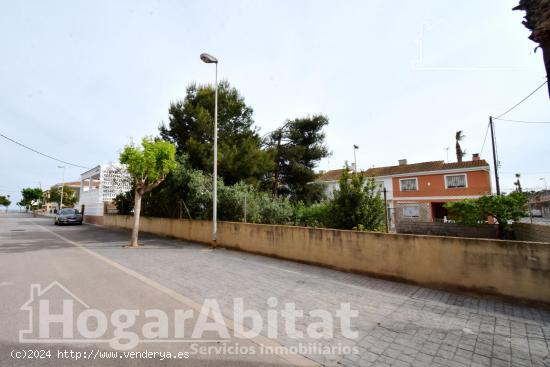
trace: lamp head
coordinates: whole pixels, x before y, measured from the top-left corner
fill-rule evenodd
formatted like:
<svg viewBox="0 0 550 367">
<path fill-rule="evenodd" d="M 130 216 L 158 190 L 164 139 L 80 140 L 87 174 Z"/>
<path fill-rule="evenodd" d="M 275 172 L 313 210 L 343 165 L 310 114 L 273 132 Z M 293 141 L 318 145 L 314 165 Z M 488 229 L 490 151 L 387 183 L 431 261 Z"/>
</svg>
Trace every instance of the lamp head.
<svg viewBox="0 0 550 367">
<path fill-rule="evenodd" d="M 200 56 L 201 60 L 206 63 L 218 63 L 218 59 L 213 56 L 207 53 L 202 53 Z"/>
</svg>

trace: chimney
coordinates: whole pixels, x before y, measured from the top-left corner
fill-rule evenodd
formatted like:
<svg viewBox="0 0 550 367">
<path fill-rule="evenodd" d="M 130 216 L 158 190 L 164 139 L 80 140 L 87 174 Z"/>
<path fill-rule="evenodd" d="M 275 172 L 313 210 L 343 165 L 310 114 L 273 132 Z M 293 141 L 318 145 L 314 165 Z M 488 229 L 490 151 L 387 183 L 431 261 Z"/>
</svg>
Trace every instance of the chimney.
<svg viewBox="0 0 550 367">
<path fill-rule="evenodd" d="M 479 153 L 476 153 L 472 154 L 472 161 L 479 161 L 480 159 Z"/>
<path fill-rule="evenodd" d="M 399 162 L 399 166 L 407 165 L 407 159 L 401 159 L 397 162 Z"/>
</svg>

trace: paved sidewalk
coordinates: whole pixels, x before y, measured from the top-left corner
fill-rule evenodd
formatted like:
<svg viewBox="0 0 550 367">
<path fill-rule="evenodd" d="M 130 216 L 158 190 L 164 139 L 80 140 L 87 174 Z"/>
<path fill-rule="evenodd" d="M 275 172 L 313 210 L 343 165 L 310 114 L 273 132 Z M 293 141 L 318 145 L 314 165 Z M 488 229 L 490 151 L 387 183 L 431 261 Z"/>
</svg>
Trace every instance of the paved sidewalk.
<svg viewBox="0 0 550 367">
<path fill-rule="evenodd" d="M 456 294 L 395 282 L 234 251 L 215 249 L 187 242 L 145 235 L 141 236 L 143 248 L 132 250 L 122 248 L 128 241 L 128 232 L 93 226 L 55 228 L 52 224 L 50 229 L 114 261 L 199 302 L 207 298 L 217 298 L 225 315 L 231 318 L 233 297 L 244 297 L 246 307 L 262 310 L 264 318 L 269 308 L 266 302 L 271 297 L 276 297 L 279 306 L 286 302 L 293 302 L 306 312 L 316 309 L 324 309 L 334 313 L 342 302 L 350 302 L 351 308 L 359 311 L 359 317 L 353 320 L 352 328 L 359 330 L 358 339 L 345 339 L 337 329 L 332 339 L 302 340 L 327 346 L 341 345 L 358 347 L 359 354 L 335 355 L 308 354 L 309 358 L 325 365 L 372 366 L 549 366 L 550 316 L 548 310 L 511 304 L 490 299 Z M 277 341 L 286 346 L 297 345 L 297 340 L 281 337 Z M 309 320 L 303 319 L 298 328 L 304 331 Z M 279 330 L 284 327 L 280 319 Z"/>
</svg>

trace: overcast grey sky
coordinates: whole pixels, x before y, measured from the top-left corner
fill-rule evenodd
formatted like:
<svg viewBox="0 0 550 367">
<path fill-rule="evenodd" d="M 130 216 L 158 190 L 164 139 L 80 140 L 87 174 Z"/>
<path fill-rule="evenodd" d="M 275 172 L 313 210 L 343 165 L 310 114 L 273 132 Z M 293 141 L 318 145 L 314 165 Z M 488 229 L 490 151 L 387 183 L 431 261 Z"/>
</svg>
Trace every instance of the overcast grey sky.
<svg viewBox="0 0 550 367">
<path fill-rule="evenodd" d="M 540 51 L 534 54 L 535 44 L 527 39 L 529 33 L 521 23 L 524 13 L 511 10 L 518 0 L 319 1 L 64 1 L 13 1 L 0 4 L 0 132 L 48 154 L 86 166 L 116 161 L 122 145 L 148 134 L 157 134 L 159 122 L 166 120 L 169 103 L 182 97 L 189 82 L 213 82 L 214 68 L 201 62 L 198 54 L 206 51 L 220 58 L 219 75 L 237 88 L 254 110 L 254 117 L 263 134 L 272 130 L 288 119 L 321 112 L 330 118 L 326 139 L 334 155 L 321 163 L 319 169 L 340 168 L 346 160 L 353 161 L 353 143 L 360 146 L 357 159 L 359 168 L 396 164 L 401 157 L 413 162 L 446 159 L 445 147 L 450 147 L 449 160 L 454 160 L 454 133 L 462 129 L 466 136 L 463 146 L 469 154 L 481 151 L 489 114 L 497 115 L 516 103 L 546 79 Z M 513 187 L 513 173 L 521 172 L 525 187 L 542 186 L 541 176 L 550 181 L 550 126 L 496 122 L 503 188 Z M 40 186 L 45 189 L 62 179 L 58 164 L 0 138 L 0 194 L 10 194 L 17 201 L 22 187 Z M 505 117 L 513 120 L 550 121 L 550 105 L 545 87 Z M 65 180 L 78 180 L 82 169 L 67 167 Z M 481 157 L 491 159 L 489 139 Z"/>
</svg>

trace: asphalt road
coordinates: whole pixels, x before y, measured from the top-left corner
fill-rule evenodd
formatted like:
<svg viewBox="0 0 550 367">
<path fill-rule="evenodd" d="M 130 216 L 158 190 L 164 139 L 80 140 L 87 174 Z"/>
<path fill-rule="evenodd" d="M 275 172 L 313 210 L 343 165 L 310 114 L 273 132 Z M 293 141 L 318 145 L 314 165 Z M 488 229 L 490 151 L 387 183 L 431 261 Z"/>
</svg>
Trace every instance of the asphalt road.
<svg viewBox="0 0 550 367">
<path fill-rule="evenodd" d="M 234 355 L 216 351 L 203 354 L 196 353 L 186 358 L 183 353 L 192 351 L 189 342 L 176 342 L 141 344 L 131 350 L 135 352 L 170 352 L 175 357 L 161 360 L 165 355 L 157 354 L 154 358 L 143 353 L 139 356 L 124 355 L 120 352 L 108 356 L 101 352 L 118 351 L 105 342 L 83 342 L 75 336 L 64 341 L 62 327 L 52 324 L 50 337 L 39 343 L 33 342 L 37 333 L 31 333 L 22 344 L 19 331 L 29 329 L 29 311 L 20 309 L 31 297 L 31 284 L 40 284 L 43 290 L 53 282 L 58 282 L 43 296 L 50 301 L 50 314 L 62 313 L 62 305 L 56 308 L 55 304 L 76 297 L 90 307 L 109 315 L 119 309 L 139 310 L 142 314 L 146 310 L 164 310 L 168 316 L 175 309 L 187 310 L 197 307 L 196 303 L 179 294 L 172 293 L 161 285 L 79 247 L 65 236 L 74 236 L 96 231 L 97 227 L 87 225 L 54 227 L 52 219 L 32 218 L 25 215 L 10 214 L 0 216 L 0 366 L 176 366 L 268 366 L 300 364 L 300 357 L 296 360 L 287 357 Z M 198 343 L 202 347 L 228 345 L 248 346 L 257 347 L 256 341 L 232 338 L 228 340 Z M 121 234 L 102 231 L 102 235 L 107 242 L 109 238 L 119 240 Z M 219 339 L 217 334 L 207 332 L 200 340 Z M 194 317 L 188 322 L 197 322 L 198 311 Z M 145 323 L 138 321 L 136 330 Z M 65 288 L 56 287 L 57 283 Z"/>
<path fill-rule="evenodd" d="M 550 314 L 547 309 L 519 305 L 482 297 L 457 294 L 234 251 L 209 248 L 199 244 L 147 235 L 140 236 L 142 247 L 135 250 L 122 247 L 129 241 L 129 232 L 90 225 L 55 227 L 51 218 L 33 218 L 25 215 L 3 214 L 0 218 L 0 366 L 171 366 L 240 366 L 303 365 L 351 366 L 549 366 Z M 261 334 L 248 339 L 235 334 L 237 316 L 234 312 L 236 299 L 244 300 L 245 308 L 256 311 L 264 321 L 290 303 L 306 314 L 317 309 L 335 315 L 344 302 L 359 313 L 352 319 L 351 328 L 358 333 L 351 338 L 335 320 L 331 333 L 315 337 L 306 333 L 316 318 L 307 315 L 296 321 L 296 329 L 304 334 L 298 338 L 284 332 L 286 325 L 282 317 L 275 318 L 275 327 L 261 328 Z M 231 335 L 221 337 L 216 331 L 207 331 L 198 341 L 190 332 L 199 321 L 204 300 L 215 300 L 220 312 L 208 315 L 211 324 L 227 326 Z M 73 335 L 69 339 L 60 322 L 40 325 L 42 301 L 48 301 L 50 315 L 60 314 L 65 310 L 62 301 L 68 299 L 73 301 Z M 78 317 L 91 310 L 104 314 L 111 321 L 101 336 L 90 336 L 94 330 L 101 329 L 99 319 L 87 318 L 83 324 L 89 334 L 82 336 Z M 125 343 L 128 330 L 138 335 L 141 342 L 129 351 L 143 353 L 137 356 L 124 355 L 112 345 L 113 340 Z M 168 315 L 169 330 L 165 334 L 150 325 L 144 314 L 156 310 Z M 112 321 L 112 316 L 123 310 L 138 311 L 139 316 L 131 327 L 124 328 Z M 195 311 L 188 320 L 174 322 L 174 310 Z M 49 351 L 52 356 L 43 358 L 13 358 L 29 352 L 31 356 Z M 174 358 L 150 357 L 145 352 L 170 352 Z M 263 353 L 262 345 L 278 350 L 276 355 Z M 185 324 L 183 336 L 176 337 L 175 328 Z M 178 352 L 189 352 L 189 358 L 175 358 Z M 40 327 L 51 331 L 49 336 L 40 335 Z M 250 329 L 254 323 L 249 319 L 244 325 Z M 119 352 L 109 358 L 102 352 Z M 300 351 L 300 346 L 319 347 Z M 41 286 L 31 293 L 32 283 Z M 63 353 L 73 351 L 73 358 Z"/>
</svg>

